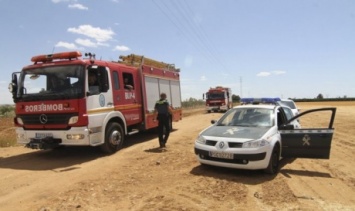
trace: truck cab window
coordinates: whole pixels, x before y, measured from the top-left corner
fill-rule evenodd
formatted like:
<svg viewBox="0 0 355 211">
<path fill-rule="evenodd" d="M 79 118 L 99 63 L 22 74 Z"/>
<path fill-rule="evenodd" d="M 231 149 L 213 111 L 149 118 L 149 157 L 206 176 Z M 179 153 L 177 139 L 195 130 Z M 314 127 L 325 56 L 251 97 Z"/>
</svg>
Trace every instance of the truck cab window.
<svg viewBox="0 0 355 211">
<path fill-rule="evenodd" d="M 132 74 L 128 73 L 123 73 L 124 87 L 126 89 L 130 90 L 134 89 L 133 76 Z"/>
<path fill-rule="evenodd" d="M 102 66 L 92 66 L 88 68 L 88 90 L 90 95 L 102 93 L 100 92 L 107 92 L 108 88 L 109 90 L 108 80 L 108 76 L 107 72 L 106 67 Z"/>
</svg>

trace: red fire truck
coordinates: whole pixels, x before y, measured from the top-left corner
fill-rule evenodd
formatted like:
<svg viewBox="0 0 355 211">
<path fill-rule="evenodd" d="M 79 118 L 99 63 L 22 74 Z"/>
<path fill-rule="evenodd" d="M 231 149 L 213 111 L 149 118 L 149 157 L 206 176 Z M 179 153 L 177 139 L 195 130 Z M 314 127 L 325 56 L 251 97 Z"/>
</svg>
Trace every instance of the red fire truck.
<svg viewBox="0 0 355 211">
<path fill-rule="evenodd" d="M 231 89 L 227 87 L 217 86 L 216 87 L 212 87 L 207 91 L 203 97 L 206 101 L 206 109 L 209 114 L 212 111 L 226 111 L 231 108 L 232 108 L 232 94 Z"/>
<path fill-rule="evenodd" d="M 16 105 L 14 122 L 17 127 L 16 131 L 18 143 L 23 144 L 27 147 L 35 149 L 50 149 L 65 145 L 70 146 L 100 146 L 105 153 L 112 154 L 121 149 L 126 136 L 142 131 L 158 127 L 153 117 L 154 106 L 161 92 L 165 92 L 174 112 L 170 122 L 182 120 L 180 77 L 180 70 L 173 65 L 161 62 L 133 54 L 126 56 L 120 56 L 119 62 L 96 60 L 94 54 L 86 53 L 84 59 L 79 51 L 32 56 L 32 64 L 23 68 L 21 72 L 12 73 L 12 80 L 9 87 Z"/>
</svg>

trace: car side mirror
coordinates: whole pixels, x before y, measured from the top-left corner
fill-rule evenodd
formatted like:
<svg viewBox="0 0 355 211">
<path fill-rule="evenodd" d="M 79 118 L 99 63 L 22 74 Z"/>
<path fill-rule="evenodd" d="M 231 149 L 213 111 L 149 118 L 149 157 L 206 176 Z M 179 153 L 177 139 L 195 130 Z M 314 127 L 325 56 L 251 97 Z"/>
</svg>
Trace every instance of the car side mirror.
<svg viewBox="0 0 355 211">
<path fill-rule="evenodd" d="M 279 129 L 286 130 L 291 130 L 295 129 L 293 124 L 289 124 L 285 125 L 281 125 L 280 124 Z"/>
</svg>

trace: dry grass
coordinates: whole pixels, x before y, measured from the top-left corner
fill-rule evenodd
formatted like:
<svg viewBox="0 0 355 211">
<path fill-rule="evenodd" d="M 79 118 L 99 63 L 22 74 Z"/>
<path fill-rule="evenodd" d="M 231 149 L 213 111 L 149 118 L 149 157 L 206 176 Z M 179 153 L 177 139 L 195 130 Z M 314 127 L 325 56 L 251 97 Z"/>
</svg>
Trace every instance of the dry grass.
<svg viewBox="0 0 355 211">
<path fill-rule="evenodd" d="M 13 122 L 13 118 L 7 117 L 1 117 L 0 120 L 0 147 L 7 147 L 16 145 L 16 139 L 15 128 Z"/>
</svg>

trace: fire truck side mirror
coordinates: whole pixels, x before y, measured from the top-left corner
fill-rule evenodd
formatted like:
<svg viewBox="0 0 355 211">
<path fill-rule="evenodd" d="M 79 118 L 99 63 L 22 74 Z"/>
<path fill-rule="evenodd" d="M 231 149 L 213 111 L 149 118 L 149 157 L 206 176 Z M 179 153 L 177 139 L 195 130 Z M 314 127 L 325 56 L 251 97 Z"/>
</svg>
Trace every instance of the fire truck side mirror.
<svg viewBox="0 0 355 211">
<path fill-rule="evenodd" d="M 12 93 L 14 102 L 16 102 L 16 97 L 18 84 L 17 75 L 20 72 L 15 72 L 17 73 L 13 73 L 12 76 L 12 81 L 9 85 L 8 88 L 11 93 Z"/>
</svg>

